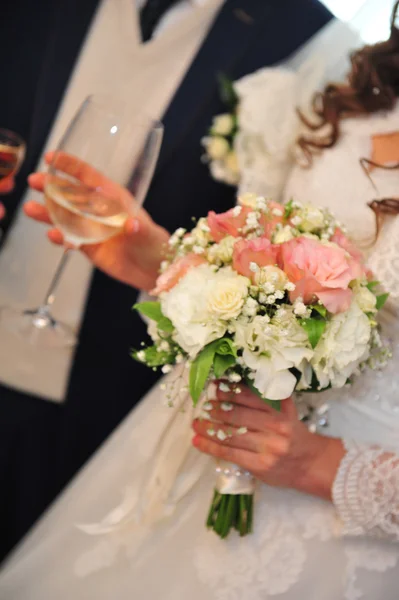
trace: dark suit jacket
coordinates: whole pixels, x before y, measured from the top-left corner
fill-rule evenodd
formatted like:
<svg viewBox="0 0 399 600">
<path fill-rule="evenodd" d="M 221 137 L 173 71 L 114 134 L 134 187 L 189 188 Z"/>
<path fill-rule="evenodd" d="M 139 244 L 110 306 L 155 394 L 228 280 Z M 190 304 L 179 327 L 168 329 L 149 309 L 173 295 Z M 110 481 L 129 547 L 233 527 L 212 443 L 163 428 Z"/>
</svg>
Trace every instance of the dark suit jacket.
<svg viewBox="0 0 399 600">
<path fill-rule="evenodd" d="M 73 475 L 157 379 L 156 374 L 130 359 L 128 350 L 145 338 L 145 327 L 139 317 L 130 311 L 138 292 L 95 271 L 71 375 L 66 402 L 61 408 L 4 388 L 0 389 L 0 426 L 7 439 L 8 449 L 0 463 L 0 486 L 4 491 L 0 503 L 0 514 L 9 516 L 5 535 L 0 536 L 3 553 L 16 541 L 55 494 Z M 214 115 L 225 110 L 219 97 L 216 81 L 218 72 L 223 72 L 235 79 L 259 68 L 281 62 L 330 20 L 331 14 L 316 0 L 227 0 L 164 116 L 165 136 L 157 168 L 145 205 L 156 221 L 171 231 L 180 226 L 190 226 L 192 216 L 199 217 L 211 209 L 221 212 L 230 208 L 235 202 L 234 189 L 213 181 L 201 160 L 200 142 Z M 34 12 L 33 5 L 41 4 L 44 21 L 40 25 L 46 41 L 40 39 L 29 57 L 32 72 L 22 63 L 23 73 L 11 80 L 11 99 L 15 96 L 17 105 L 5 110 L 0 103 L 0 114 L 10 128 L 14 128 L 27 137 L 29 152 L 25 172 L 33 167 L 44 141 L 96 4 L 96 0 L 67 0 L 59 2 L 42 1 L 29 3 L 29 11 Z M 26 111 L 28 83 L 33 110 Z M 16 204 L 23 186 L 22 182 L 11 200 Z M 21 18 L 29 30 L 30 19 L 23 12 Z"/>
</svg>

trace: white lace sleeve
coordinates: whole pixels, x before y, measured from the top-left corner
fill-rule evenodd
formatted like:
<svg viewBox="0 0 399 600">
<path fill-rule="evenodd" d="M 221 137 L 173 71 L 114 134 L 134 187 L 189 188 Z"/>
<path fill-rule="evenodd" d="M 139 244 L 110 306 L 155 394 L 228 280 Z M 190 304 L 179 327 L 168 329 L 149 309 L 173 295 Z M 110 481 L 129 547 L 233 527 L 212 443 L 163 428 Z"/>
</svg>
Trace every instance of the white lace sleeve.
<svg viewBox="0 0 399 600">
<path fill-rule="evenodd" d="M 333 501 L 343 523 L 343 535 L 363 535 L 367 534 L 399 541 L 399 456 L 392 452 L 387 451 L 377 446 L 369 446 L 345 442 L 347 452 L 341 463 L 333 487 Z"/>
</svg>

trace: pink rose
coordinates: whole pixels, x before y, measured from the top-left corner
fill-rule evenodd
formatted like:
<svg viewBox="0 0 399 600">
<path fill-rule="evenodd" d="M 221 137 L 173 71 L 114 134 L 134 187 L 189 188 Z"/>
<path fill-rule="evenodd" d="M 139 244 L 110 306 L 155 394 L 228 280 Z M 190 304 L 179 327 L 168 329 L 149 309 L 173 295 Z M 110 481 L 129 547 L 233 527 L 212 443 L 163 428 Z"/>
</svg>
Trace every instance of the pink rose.
<svg viewBox="0 0 399 600">
<path fill-rule="evenodd" d="M 352 297 L 352 292 L 348 287 L 350 282 L 358 276 L 358 263 L 347 256 L 345 250 L 332 246 L 323 245 L 319 241 L 303 237 L 299 237 L 281 245 L 281 265 L 288 277 L 296 286 L 295 290 L 290 295 L 292 303 L 297 297 L 302 297 L 304 302 L 308 304 L 313 302 L 315 298 L 319 299 L 329 312 L 335 314 L 349 309 Z"/>
<path fill-rule="evenodd" d="M 240 230 L 245 226 L 248 214 L 253 211 L 248 207 L 242 206 L 237 215 L 237 209 L 231 209 L 225 213 L 217 214 L 212 211 L 209 212 L 207 218 L 211 233 L 212 238 L 215 242 L 219 242 L 227 236 L 239 237 L 240 233 Z"/>
<path fill-rule="evenodd" d="M 344 233 L 337 227 L 330 241 L 336 244 L 345 250 L 352 258 L 354 262 L 353 268 L 358 270 L 358 274 L 355 278 L 359 278 L 368 273 L 368 269 L 366 267 L 364 263 L 364 257 L 362 253 Z"/>
<path fill-rule="evenodd" d="M 238 273 L 247 277 L 253 280 L 255 273 L 250 270 L 250 263 L 254 263 L 260 267 L 276 264 L 279 250 L 279 247 L 274 246 L 267 238 L 257 238 L 252 240 L 246 240 L 242 239 L 235 243 L 233 253 L 233 267 Z"/>
<path fill-rule="evenodd" d="M 152 295 L 158 295 L 162 292 L 168 291 L 173 288 L 184 275 L 191 269 L 207 262 L 203 257 L 194 253 L 191 253 L 178 259 L 170 265 L 166 271 L 159 276 L 156 282 L 156 287 L 149 293 Z"/>
<path fill-rule="evenodd" d="M 268 207 L 269 211 L 266 215 L 262 214 L 259 220 L 260 224 L 263 228 L 265 233 L 265 236 L 270 239 L 275 231 L 277 224 L 284 224 L 284 207 L 280 204 L 272 201 L 268 202 Z M 273 215 L 273 210 L 277 212 Z"/>
</svg>

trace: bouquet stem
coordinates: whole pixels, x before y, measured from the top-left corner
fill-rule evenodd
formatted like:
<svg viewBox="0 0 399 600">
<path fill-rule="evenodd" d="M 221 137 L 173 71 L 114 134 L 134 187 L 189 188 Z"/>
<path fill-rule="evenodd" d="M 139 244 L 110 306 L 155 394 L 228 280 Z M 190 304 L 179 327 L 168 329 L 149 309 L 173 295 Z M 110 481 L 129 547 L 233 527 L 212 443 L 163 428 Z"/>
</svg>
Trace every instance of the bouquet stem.
<svg viewBox="0 0 399 600">
<path fill-rule="evenodd" d="M 215 489 L 213 499 L 206 523 L 208 528 L 213 529 L 222 539 L 227 537 L 231 530 L 234 529 L 238 532 L 240 536 L 244 536 L 252 532 L 253 512 L 253 494 L 223 494 Z"/>
</svg>

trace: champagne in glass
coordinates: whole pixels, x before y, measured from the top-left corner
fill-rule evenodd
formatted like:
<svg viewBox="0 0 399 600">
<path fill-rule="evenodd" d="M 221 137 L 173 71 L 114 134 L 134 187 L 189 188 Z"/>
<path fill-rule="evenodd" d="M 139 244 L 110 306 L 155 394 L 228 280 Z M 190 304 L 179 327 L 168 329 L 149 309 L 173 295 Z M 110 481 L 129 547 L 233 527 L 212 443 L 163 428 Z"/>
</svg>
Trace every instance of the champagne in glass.
<svg viewBox="0 0 399 600">
<path fill-rule="evenodd" d="M 162 124 L 143 114 L 135 114 L 129 105 L 106 96 L 89 96 L 85 101 L 70 124 L 54 155 L 46 177 L 44 189 L 46 206 L 54 223 L 63 233 L 66 248 L 42 304 L 37 308 L 20 312 L 10 307 L 2 308 L 1 322 L 33 344 L 48 347 L 70 346 L 76 344 L 76 333 L 67 325 L 56 320 L 49 310 L 55 299 L 55 291 L 68 259 L 70 250 L 78 248 L 84 244 L 101 244 L 120 233 L 127 218 L 135 213 L 143 202 L 153 175 L 161 144 L 163 129 Z"/>
<path fill-rule="evenodd" d="M 17 134 L 9 130 L 0 128 L 0 181 L 17 173 L 24 159 L 26 147 L 22 138 Z"/>
</svg>

